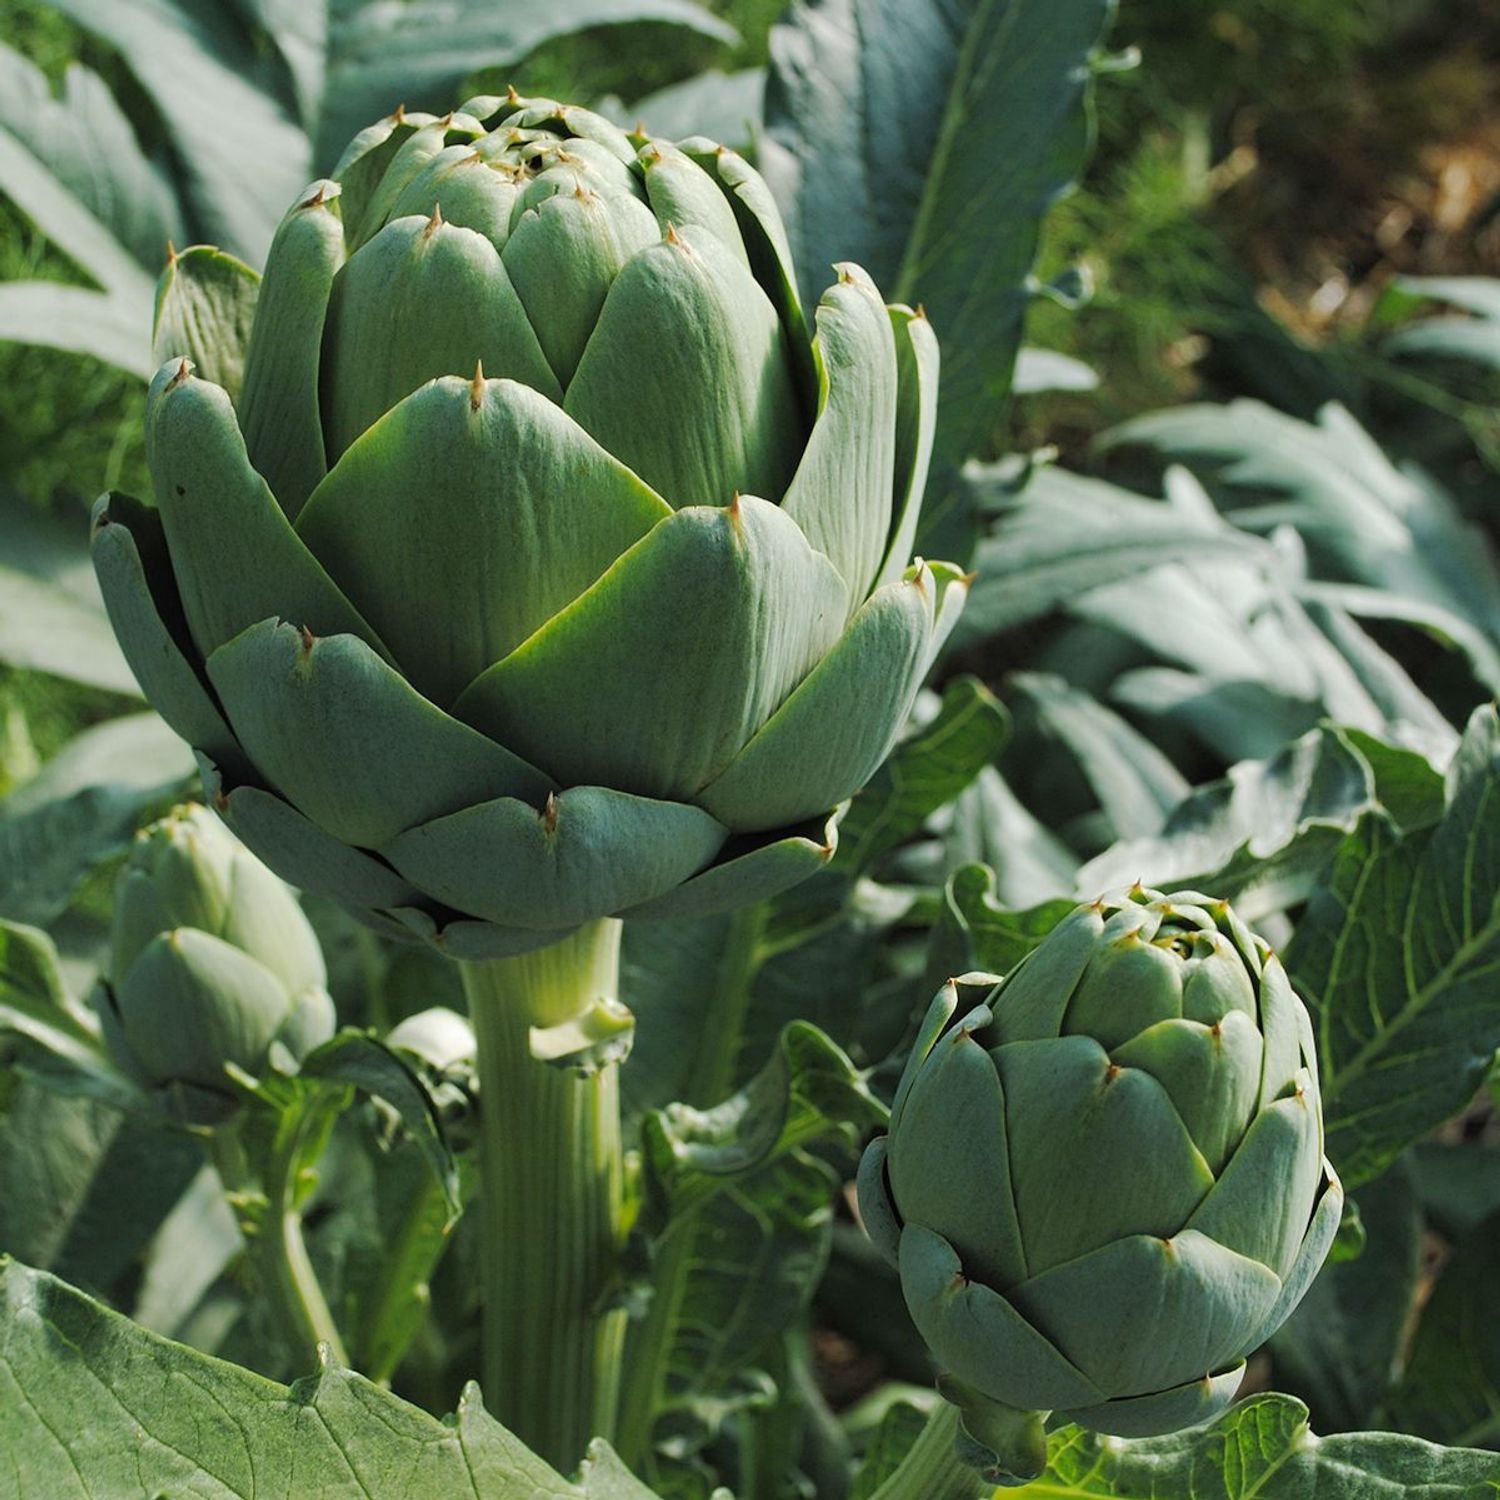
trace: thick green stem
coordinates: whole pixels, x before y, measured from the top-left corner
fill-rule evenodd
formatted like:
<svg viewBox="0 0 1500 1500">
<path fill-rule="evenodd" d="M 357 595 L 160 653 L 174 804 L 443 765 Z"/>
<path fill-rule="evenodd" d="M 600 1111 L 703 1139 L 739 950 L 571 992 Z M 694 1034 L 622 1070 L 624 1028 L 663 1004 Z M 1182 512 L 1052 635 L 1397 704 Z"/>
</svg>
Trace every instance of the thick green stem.
<svg viewBox="0 0 1500 1500">
<path fill-rule="evenodd" d="M 652 1428 L 663 1401 L 670 1357 L 693 1260 L 696 1215 L 681 1220 L 658 1247 L 652 1272 L 652 1295 L 644 1316 L 631 1327 L 627 1355 L 630 1378 L 623 1390 L 616 1448 L 629 1467 L 640 1474 L 648 1465 Z M 682 1102 L 701 1108 L 721 1103 L 732 1090 L 753 979 L 759 965 L 766 915 L 763 905 L 741 910 L 731 921 L 713 992 L 706 1000 L 706 1022 L 693 1072 Z"/>
<path fill-rule="evenodd" d="M 484 1304 L 484 1394 L 490 1410 L 534 1451 L 565 1473 L 573 1470 L 592 1436 L 613 1437 L 625 1324 L 624 1310 L 604 1308 L 622 1244 L 623 1179 L 617 1064 L 584 1073 L 538 1060 L 532 1053 L 531 1030 L 561 1025 L 617 994 L 620 923 L 608 919 L 590 924 L 556 945 L 514 958 L 460 965 L 478 1046 L 481 1131 L 481 1237 Z"/>
<path fill-rule="evenodd" d="M 947 1401 L 939 1401 L 913 1446 L 895 1471 L 874 1492 L 870 1500 L 978 1500 L 992 1489 L 977 1472 L 958 1457 L 955 1444 L 959 1429 L 959 1411 Z"/>
<path fill-rule="evenodd" d="M 335 1363 L 349 1364 L 344 1344 L 310 1260 L 302 1233 L 301 1213 L 295 1205 L 295 1188 L 289 1176 L 297 1142 L 274 1158 L 270 1180 L 263 1183 L 264 1212 L 243 1212 L 235 1201 L 257 1193 L 235 1125 L 229 1124 L 213 1130 L 211 1155 L 244 1233 L 248 1259 L 260 1288 L 270 1300 L 283 1334 L 305 1372 L 317 1369 L 319 1344 L 326 1344 Z"/>
</svg>

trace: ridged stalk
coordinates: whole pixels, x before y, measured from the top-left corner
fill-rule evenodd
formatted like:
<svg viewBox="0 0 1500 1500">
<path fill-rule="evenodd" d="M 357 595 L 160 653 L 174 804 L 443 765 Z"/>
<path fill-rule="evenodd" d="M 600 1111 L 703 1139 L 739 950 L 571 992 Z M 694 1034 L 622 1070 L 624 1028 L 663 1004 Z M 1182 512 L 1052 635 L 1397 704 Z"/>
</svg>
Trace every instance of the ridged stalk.
<svg viewBox="0 0 1500 1500">
<path fill-rule="evenodd" d="M 574 1469 L 592 1436 L 613 1437 L 625 1325 L 624 1311 L 602 1309 L 621 1249 L 623 1177 L 617 1064 L 585 1074 L 535 1059 L 530 1046 L 531 1028 L 557 1026 L 618 992 L 619 922 L 607 919 L 588 925 L 558 944 L 516 958 L 460 964 L 478 1048 L 480 1133 L 484 1396 L 489 1409 L 531 1449 L 566 1474 Z"/>
</svg>

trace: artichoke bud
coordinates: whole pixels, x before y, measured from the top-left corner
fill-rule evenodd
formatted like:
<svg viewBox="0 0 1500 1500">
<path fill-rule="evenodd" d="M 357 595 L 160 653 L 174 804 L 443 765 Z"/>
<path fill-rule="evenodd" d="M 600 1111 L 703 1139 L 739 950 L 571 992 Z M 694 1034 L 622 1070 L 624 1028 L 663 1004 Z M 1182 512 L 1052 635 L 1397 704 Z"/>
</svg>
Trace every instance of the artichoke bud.
<svg viewBox="0 0 1500 1500">
<path fill-rule="evenodd" d="M 203 377 L 211 362 L 183 347 L 149 387 L 145 431 L 156 506 L 108 496 L 95 515 L 94 556 L 113 625 L 150 701 L 199 753 L 209 794 L 232 830 L 293 884 L 344 904 L 385 934 L 429 941 L 460 960 L 504 957 L 549 945 L 599 917 L 702 917 L 768 898 L 823 869 L 834 851 L 837 810 L 879 769 L 960 612 L 969 580 L 948 563 L 909 573 L 937 420 L 938 350 L 922 314 L 884 299 L 858 268 L 837 267 L 816 309 L 804 310 L 788 237 L 767 184 L 746 160 L 712 143 L 632 137 L 589 110 L 514 95 L 473 99 L 444 117 L 399 110 L 359 134 L 326 182 L 313 183 L 283 219 L 266 258 L 238 395 Z"/>
<path fill-rule="evenodd" d="M 1138 888 L 1076 910 L 978 1004 L 957 1002 L 978 976 L 947 986 L 934 1002 L 897 1094 L 889 1134 L 870 1144 L 857 1181 L 866 1232 L 897 1267 L 911 1316 L 950 1380 L 971 1439 L 982 1430 L 1014 1444 L 1035 1430 L 1017 1414 L 1054 1411 L 1093 1430 L 1123 1436 L 1157 1435 L 1210 1418 L 1234 1397 L 1248 1356 L 1293 1312 L 1322 1264 L 1341 1220 L 1343 1189 L 1326 1158 L 1311 1025 L 1276 956 L 1222 903 L 1189 891 L 1169 895 Z M 999 1472 L 1021 1451 L 995 1440 L 984 1466 Z"/>
<path fill-rule="evenodd" d="M 117 1065 L 145 1089 L 164 1092 L 168 1106 L 191 1120 L 213 1121 L 233 1107 L 225 1065 L 259 1075 L 279 1045 L 297 1061 L 332 1035 L 336 1021 L 320 948 L 295 896 L 202 807 L 183 805 L 139 834 L 118 880 L 106 982 L 100 987 L 99 1008 L 105 1037 Z"/>
</svg>

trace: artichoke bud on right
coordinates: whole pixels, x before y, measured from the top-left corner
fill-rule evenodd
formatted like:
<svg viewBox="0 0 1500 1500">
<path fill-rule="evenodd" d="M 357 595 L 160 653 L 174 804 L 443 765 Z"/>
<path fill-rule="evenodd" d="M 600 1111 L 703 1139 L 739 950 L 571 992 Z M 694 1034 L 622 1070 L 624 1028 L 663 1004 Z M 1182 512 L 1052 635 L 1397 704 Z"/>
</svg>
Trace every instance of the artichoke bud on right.
<svg viewBox="0 0 1500 1500">
<path fill-rule="evenodd" d="M 935 999 L 894 1101 L 889 1131 L 866 1150 L 859 1177 L 860 1209 L 872 1239 L 898 1268 L 911 1316 L 940 1364 L 969 1392 L 1006 1408 L 1046 1412 L 1110 1435 L 1154 1436 L 1208 1419 L 1230 1402 L 1248 1356 L 1293 1312 L 1322 1264 L 1341 1218 L 1343 1190 L 1325 1155 L 1312 1026 L 1277 957 L 1225 904 L 1188 891 L 1166 896 L 1139 888 L 1074 910 L 1003 982 L 979 975 L 948 983 Z"/>
<path fill-rule="evenodd" d="M 231 1113 L 234 1099 L 224 1068 L 230 1062 L 254 1076 L 265 1070 L 277 1043 L 297 1061 L 334 1034 L 335 1018 L 320 947 L 294 895 L 204 808 L 185 805 L 139 833 L 117 883 L 109 958 L 98 999 L 103 1034 L 118 1067 L 180 1117 L 192 1123 L 213 1123 Z"/>
<path fill-rule="evenodd" d="M 434 941 L 452 958 L 491 958 L 545 946 L 600 916 L 693 917 L 771 896 L 822 868 L 834 850 L 833 812 L 879 768 L 962 605 L 968 582 L 957 567 L 911 559 L 936 424 L 937 344 L 921 312 L 887 303 L 858 266 L 841 265 L 815 311 L 802 309 L 784 228 L 764 180 L 737 153 L 696 138 L 676 144 L 627 134 L 589 110 L 514 95 L 477 98 L 442 118 L 399 111 L 358 135 L 328 181 L 312 185 L 277 230 L 259 290 L 239 389 L 222 388 L 173 357 L 151 383 L 145 424 L 156 506 L 108 496 L 96 512 L 94 555 L 113 624 L 148 698 L 200 754 L 207 786 L 233 830 L 290 881 L 341 902 L 387 933 Z"/>
</svg>

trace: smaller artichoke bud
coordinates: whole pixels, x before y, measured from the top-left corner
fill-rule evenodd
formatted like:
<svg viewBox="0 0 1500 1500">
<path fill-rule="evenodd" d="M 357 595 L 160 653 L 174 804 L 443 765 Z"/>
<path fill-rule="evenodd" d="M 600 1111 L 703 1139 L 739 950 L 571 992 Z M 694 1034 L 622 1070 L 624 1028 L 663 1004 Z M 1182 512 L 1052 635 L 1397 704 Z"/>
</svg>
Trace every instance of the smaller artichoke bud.
<svg viewBox="0 0 1500 1500">
<path fill-rule="evenodd" d="M 118 881 L 107 971 L 98 1004 L 106 1040 L 117 1065 L 145 1089 L 165 1094 L 174 1111 L 195 1122 L 208 1123 L 225 1116 L 233 1106 L 224 1066 L 231 1063 L 253 1075 L 264 1071 L 275 1043 L 298 1060 L 333 1034 L 335 1017 L 321 951 L 295 896 L 202 807 L 184 805 L 140 833 Z"/>
<path fill-rule="evenodd" d="M 1162 1434 L 1212 1417 L 1234 1397 L 1248 1356 L 1293 1312 L 1323 1262 L 1341 1218 L 1343 1191 L 1325 1155 L 1312 1026 L 1276 955 L 1222 903 L 1188 891 L 1168 896 L 1139 888 L 1074 910 L 1005 980 L 975 974 L 949 983 L 934 1001 L 896 1094 L 889 1131 L 867 1149 L 859 1174 L 860 1207 L 870 1236 L 898 1269 L 910 1314 L 948 1376 L 971 1446 L 988 1448 L 986 1464 L 1019 1480 L 1035 1476 L 1039 1412 L 1122 1437 Z"/>
</svg>

